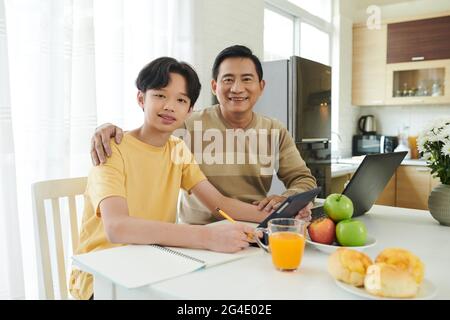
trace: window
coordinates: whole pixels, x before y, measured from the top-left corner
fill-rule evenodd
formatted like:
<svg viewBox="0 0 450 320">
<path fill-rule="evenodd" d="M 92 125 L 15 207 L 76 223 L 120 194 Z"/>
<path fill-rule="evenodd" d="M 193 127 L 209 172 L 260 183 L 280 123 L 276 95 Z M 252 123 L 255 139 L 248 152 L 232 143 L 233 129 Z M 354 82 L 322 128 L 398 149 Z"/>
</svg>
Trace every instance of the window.
<svg viewBox="0 0 450 320">
<path fill-rule="evenodd" d="M 299 56 L 331 66 L 331 43 L 333 28 L 331 23 L 332 13 L 332 0 L 278 0 L 274 2 L 267 0 L 266 7 L 264 13 L 264 61 L 283 59 L 287 59 L 293 55 Z"/>
<path fill-rule="evenodd" d="M 332 1 L 330 0 L 288 0 L 288 1 L 316 16 L 326 21 L 327 22 L 331 22 L 332 15 L 332 11 L 331 9 L 332 5 Z"/>
<path fill-rule="evenodd" d="M 282 59 L 287 59 L 294 54 L 294 17 L 280 14 L 269 9 L 264 9 L 264 60 L 266 61 Z"/>
<path fill-rule="evenodd" d="M 309 24 L 305 23 L 301 23 L 300 32 L 300 56 L 305 58 L 319 62 L 323 64 L 330 65 L 330 38 L 329 34 L 320 30 Z"/>
</svg>

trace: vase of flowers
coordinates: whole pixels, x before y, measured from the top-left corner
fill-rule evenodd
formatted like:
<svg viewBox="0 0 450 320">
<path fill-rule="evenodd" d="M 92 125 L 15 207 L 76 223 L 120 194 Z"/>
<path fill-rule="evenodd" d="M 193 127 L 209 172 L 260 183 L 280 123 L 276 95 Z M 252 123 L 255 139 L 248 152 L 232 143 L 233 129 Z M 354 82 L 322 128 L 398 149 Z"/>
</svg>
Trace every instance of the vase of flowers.
<svg viewBox="0 0 450 320">
<path fill-rule="evenodd" d="M 442 120 L 436 121 L 426 127 L 419 135 L 417 143 L 417 148 L 427 162 L 427 166 L 431 169 L 431 173 L 434 177 L 438 177 L 441 183 L 432 190 L 429 196 L 428 205 L 431 214 L 441 225 L 450 226 L 450 118 Z"/>
</svg>

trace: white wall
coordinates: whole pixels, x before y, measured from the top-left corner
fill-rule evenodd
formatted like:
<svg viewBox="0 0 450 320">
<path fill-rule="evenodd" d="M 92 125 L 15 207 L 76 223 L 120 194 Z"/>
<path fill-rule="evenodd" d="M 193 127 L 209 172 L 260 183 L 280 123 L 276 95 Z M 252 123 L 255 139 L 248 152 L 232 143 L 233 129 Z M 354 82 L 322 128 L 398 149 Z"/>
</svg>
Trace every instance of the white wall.
<svg viewBox="0 0 450 320">
<path fill-rule="evenodd" d="M 345 157 L 351 156 L 352 138 L 354 131 L 354 124 L 359 115 L 359 108 L 351 105 L 352 67 L 352 30 L 353 20 L 352 22 L 353 11 L 352 0 L 343 0 L 335 3 L 335 14 L 333 21 L 335 30 L 334 34 L 333 59 L 333 93 L 334 97 L 333 106 L 333 119 L 332 130 L 340 135 L 341 140 L 332 134 L 333 147 L 332 152 L 334 157 L 340 156 Z"/>
<path fill-rule="evenodd" d="M 450 0 L 409 0 L 399 3 L 380 6 L 381 10 L 381 19 L 386 20 L 421 16 L 422 15 L 434 14 L 444 12 L 450 10 Z M 354 22 L 360 23 L 365 21 L 367 19 L 366 8 L 362 10 L 356 10 L 354 14 Z"/>
<path fill-rule="evenodd" d="M 208 106 L 212 104 L 212 98 L 210 86 L 211 77 L 211 69 L 215 58 L 218 53 L 225 48 L 232 45 L 239 44 L 247 46 L 262 60 L 263 56 L 264 5 L 264 0 L 194 0 L 196 7 L 196 44 L 199 49 L 196 53 L 195 62 L 195 68 L 199 74 L 202 85 L 202 90 L 198 101 L 195 107 L 198 110 Z"/>
<path fill-rule="evenodd" d="M 417 135 L 424 127 L 430 121 L 445 117 L 450 118 L 450 105 L 445 106 L 443 105 L 428 105 L 426 106 L 389 106 L 367 107 L 361 108 L 361 115 L 366 115 L 371 114 L 375 116 L 377 124 L 377 131 L 382 134 L 387 135 L 398 135 L 400 129 L 406 126 L 409 127 L 409 135 Z"/>
</svg>

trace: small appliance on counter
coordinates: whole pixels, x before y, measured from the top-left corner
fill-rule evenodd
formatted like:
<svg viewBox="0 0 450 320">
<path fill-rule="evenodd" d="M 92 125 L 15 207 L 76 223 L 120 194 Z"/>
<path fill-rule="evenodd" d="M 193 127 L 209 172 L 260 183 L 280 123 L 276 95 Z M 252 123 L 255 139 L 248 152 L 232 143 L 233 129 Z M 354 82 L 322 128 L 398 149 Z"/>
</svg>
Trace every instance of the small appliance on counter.
<svg viewBox="0 0 450 320">
<path fill-rule="evenodd" d="M 366 135 L 366 134 L 371 135 L 375 135 L 376 133 L 376 124 L 375 117 L 372 115 L 367 115 L 359 118 L 358 123 L 358 129 L 360 130 L 361 134 Z"/>
<path fill-rule="evenodd" d="M 361 135 L 354 135 L 352 143 L 352 156 L 358 156 L 371 154 L 388 153 L 394 152 L 394 151 L 398 145 L 398 138 L 395 136 L 388 136 L 372 134 L 365 134 Z"/>
<path fill-rule="evenodd" d="M 397 152 L 407 151 L 407 156 L 406 154 L 405 159 L 411 159 L 411 150 L 409 144 L 408 137 L 409 127 L 405 126 L 402 130 L 399 131 L 399 136 L 398 134 L 399 139 L 398 140 L 398 145 L 395 149 L 394 151 Z"/>
</svg>

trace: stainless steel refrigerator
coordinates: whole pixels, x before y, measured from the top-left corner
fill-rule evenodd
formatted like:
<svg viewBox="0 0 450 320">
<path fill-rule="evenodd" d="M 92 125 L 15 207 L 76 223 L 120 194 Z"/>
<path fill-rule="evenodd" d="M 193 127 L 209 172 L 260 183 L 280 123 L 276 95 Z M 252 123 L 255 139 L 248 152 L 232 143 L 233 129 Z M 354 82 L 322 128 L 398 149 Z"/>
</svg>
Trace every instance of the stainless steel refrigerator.
<svg viewBox="0 0 450 320">
<path fill-rule="evenodd" d="M 317 184 L 322 187 L 322 193 L 318 196 L 324 198 L 330 193 L 331 181 L 331 67 L 323 64 L 299 57 L 294 56 L 287 60 L 263 62 L 263 71 L 266 84 L 263 94 L 254 108 L 256 112 L 278 119 L 285 125 L 293 137 L 302 157 L 317 180 Z M 278 179 L 275 179 L 270 193 L 280 193 L 282 184 Z"/>
</svg>

